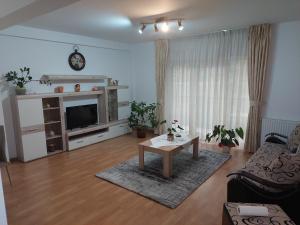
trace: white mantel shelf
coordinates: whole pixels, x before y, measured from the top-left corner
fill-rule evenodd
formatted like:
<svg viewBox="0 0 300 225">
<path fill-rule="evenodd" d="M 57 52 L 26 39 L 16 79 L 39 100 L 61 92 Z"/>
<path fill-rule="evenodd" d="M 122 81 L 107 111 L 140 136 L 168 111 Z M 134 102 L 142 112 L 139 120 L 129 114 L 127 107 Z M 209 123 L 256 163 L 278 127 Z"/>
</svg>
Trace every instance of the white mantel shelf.
<svg viewBox="0 0 300 225">
<path fill-rule="evenodd" d="M 41 93 L 35 94 L 21 95 L 17 95 L 16 98 L 19 99 L 26 99 L 39 98 L 56 97 L 69 97 L 84 96 L 99 95 L 104 94 L 104 91 L 102 90 L 98 90 L 100 91 L 89 91 L 73 92 L 55 93 Z"/>
<path fill-rule="evenodd" d="M 110 78 L 104 75 L 43 75 L 40 79 L 40 80 L 45 81 L 49 81 L 53 83 L 70 82 L 105 82 L 103 81 L 107 79 Z"/>
</svg>

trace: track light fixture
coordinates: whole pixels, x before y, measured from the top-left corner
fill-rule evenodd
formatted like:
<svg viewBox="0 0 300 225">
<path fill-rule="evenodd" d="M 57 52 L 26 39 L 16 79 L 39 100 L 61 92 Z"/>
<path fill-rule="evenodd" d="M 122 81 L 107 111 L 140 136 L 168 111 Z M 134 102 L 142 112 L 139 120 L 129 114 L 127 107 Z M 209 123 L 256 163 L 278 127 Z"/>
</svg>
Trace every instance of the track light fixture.
<svg viewBox="0 0 300 225">
<path fill-rule="evenodd" d="M 138 31 L 141 34 L 143 34 L 143 32 L 145 29 L 147 25 L 153 25 L 154 29 L 155 32 L 159 32 L 160 30 L 164 32 L 168 32 L 170 28 L 169 25 L 170 22 L 172 24 L 177 22 L 179 32 L 180 30 L 181 32 L 184 28 L 182 21 L 184 19 L 171 19 L 159 18 L 157 19 L 153 20 L 155 21 L 145 22 L 144 22 L 139 25 L 141 26 Z"/>
<path fill-rule="evenodd" d="M 154 28 L 155 32 L 158 32 L 159 30 L 156 23 L 154 23 Z"/>
<path fill-rule="evenodd" d="M 184 27 L 182 24 L 182 20 L 178 20 L 177 23 L 178 21 L 178 30 L 181 31 L 185 28 Z"/>
<path fill-rule="evenodd" d="M 146 27 L 145 23 L 144 25 L 143 23 L 142 25 L 138 32 L 141 34 L 143 33 L 143 32 Z"/>
<path fill-rule="evenodd" d="M 168 22 L 163 22 L 161 28 L 162 31 L 164 32 L 168 32 L 169 31 L 169 27 L 167 23 Z"/>
</svg>

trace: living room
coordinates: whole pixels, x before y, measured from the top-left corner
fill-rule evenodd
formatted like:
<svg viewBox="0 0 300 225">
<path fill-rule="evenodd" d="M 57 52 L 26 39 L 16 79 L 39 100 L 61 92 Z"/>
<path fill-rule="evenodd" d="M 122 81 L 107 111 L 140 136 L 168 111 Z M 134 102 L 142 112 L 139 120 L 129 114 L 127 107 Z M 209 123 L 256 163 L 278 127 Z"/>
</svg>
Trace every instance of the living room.
<svg viewBox="0 0 300 225">
<path fill-rule="evenodd" d="M 300 199 L 300 103 L 300 63 L 300 2 L 296 0 L 287 1 L 206 1 L 146 1 L 128 0 L 124 1 L 68 0 L 57 1 L 45 0 L 6 0 L 1 2 L 0 17 L 1 74 L 0 85 L 0 163 L 1 167 L 0 212 L 0 224 L 198 224 L 206 225 L 247 224 L 299 224 L 300 220 L 298 211 Z"/>
</svg>

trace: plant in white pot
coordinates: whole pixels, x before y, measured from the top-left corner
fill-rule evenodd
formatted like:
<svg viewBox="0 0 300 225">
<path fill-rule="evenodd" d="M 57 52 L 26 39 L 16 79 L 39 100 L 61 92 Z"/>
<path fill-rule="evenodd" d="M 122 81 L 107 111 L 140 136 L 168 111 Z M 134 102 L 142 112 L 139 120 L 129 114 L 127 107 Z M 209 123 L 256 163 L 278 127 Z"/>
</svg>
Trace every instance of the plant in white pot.
<svg viewBox="0 0 300 225">
<path fill-rule="evenodd" d="M 25 85 L 30 82 L 32 81 L 32 76 L 30 76 L 30 68 L 26 67 L 22 68 L 20 68 L 20 73 L 13 71 L 8 72 L 4 77 L 5 77 L 7 82 L 11 82 L 12 84 L 16 85 L 16 94 L 19 95 L 24 95 L 26 94 L 26 90 Z"/>
<path fill-rule="evenodd" d="M 171 120 L 171 124 L 167 129 L 168 133 L 167 136 L 167 140 L 170 141 L 174 141 L 174 137 L 175 135 L 173 134 L 177 132 L 177 129 L 182 130 L 180 131 L 185 130 L 178 124 L 178 120 L 173 120 L 172 122 Z M 161 124 L 167 123 L 167 121 L 165 120 L 160 123 Z M 181 137 L 181 135 L 180 134 L 176 134 L 176 137 Z"/>
<path fill-rule="evenodd" d="M 206 134 L 206 139 L 204 140 L 208 142 L 208 143 L 213 139 L 214 139 L 218 142 L 219 140 L 219 142 L 218 146 L 222 148 L 224 153 L 229 153 L 231 148 L 237 146 L 239 146 L 239 143 L 238 138 L 243 139 L 244 137 L 244 132 L 242 128 L 230 129 L 225 129 L 224 125 L 216 125 L 215 127 L 214 125 L 214 130 L 210 133 Z"/>
</svg>

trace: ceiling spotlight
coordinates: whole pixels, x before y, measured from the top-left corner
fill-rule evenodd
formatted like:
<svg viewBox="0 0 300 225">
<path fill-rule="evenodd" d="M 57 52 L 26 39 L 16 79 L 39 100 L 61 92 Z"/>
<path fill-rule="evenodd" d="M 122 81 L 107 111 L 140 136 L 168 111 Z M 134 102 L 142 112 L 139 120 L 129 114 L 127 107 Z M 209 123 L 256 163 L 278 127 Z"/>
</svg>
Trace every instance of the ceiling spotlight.
<svg viewBox="0 0 300 225">
<path fill-rule="evenodd" d="M 220 31 L 224 32 L 228 32 L 230 30 L 226 29 L 223 29 Z"/>
<path fill-rule="evenodd" d="M 163 22 L 161 28 L 163 32 L 168 32 L 169 31 L 169 27 L 167 23 L 168 22 Z"/>
<path fill-rule="evenodd" d="M 141 34 L 143 33 L 143 32 L 146 27 L 145 23 L 144 25 L 143 23 L 142 25 L 138 32 Z"/>
<path fill-rule="evenodd" d="M 155 32 L 158 32 L 159 31 L 156 23 L 154 23 L 154 28 Z"/>
<path fill-rule="evenodd" d="M 181 31 L 184 29 L 184 25 L 183 27 L 182 22 L 181 20 L 178 20 L 178 30 Z"/>
</svg>

